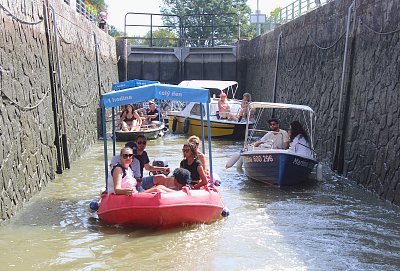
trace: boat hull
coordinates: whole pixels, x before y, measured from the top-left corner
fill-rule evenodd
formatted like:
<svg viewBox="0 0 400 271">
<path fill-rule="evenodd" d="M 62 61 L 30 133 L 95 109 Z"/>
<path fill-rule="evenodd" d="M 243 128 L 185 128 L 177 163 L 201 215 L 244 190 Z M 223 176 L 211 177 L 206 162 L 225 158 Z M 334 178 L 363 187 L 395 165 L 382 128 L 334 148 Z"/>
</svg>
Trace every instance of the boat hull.
<svg viewBox="0 0 400 271">
<path fill-rule="evenodd" d="M 213 222 L 219 218 L 223 209 L 223 205 L 219 192 L 213 187 L 206 187 L 205 189 L 197 190 L 189 190 L 185 188 L 183 190 L 169 193 L 137 193 L 129 196 L 123 195 L 107 194 L 103 194 L 98 212 L 99 219 L 106 224 L 128 226 L 152 228 L 169 228 L 192 224 L 207 223 Z"/>
<path fill-rule="evenodd" d="M 162 125 L 155 127 L 157 128 L 142 128 L 138 131 L 115 131 L 115 133 L 117 141 L 133 141 L 138 137 L 136 136 L 142 135 L 146 137 L 147 140 L 156 139 L 164 134 L 164 130 L 165 124 L 160 124 Z"/>
<path fill-rule="evenodd" d="M 264 151 L 253 151 L 243 152 L 241 156 L 243 160 L 243 166 L 247 176 L 255 180 L 266 183 L 281 186 L 287 186 L 300 184 L 307 181 L 312 170 L 318 162 L 316 159 L 301 156 L 286 150 L 268 150 Z"/>
<path fill-rule="evenodd" d="M 211 128 L 211 137 L 222 137 L 236 139 L 244 139 L 245 136 L 246 124 L 245 122 L 239 122 L 220 120 L 210 120 Z M 169 129 L 176 133 L 186 133 L 190 135 L 202 136 L 201 124 L 201 120 L 189 117 L 176 116 L 170 115 L 172 116 L 168 116 Z M 204 124 L 204 132 L 205 136 L 208 136 L 208 125 L 206 120 L 203 120 Z M 184 126 L 188 125 L 188 127 Z"/>
</svg>

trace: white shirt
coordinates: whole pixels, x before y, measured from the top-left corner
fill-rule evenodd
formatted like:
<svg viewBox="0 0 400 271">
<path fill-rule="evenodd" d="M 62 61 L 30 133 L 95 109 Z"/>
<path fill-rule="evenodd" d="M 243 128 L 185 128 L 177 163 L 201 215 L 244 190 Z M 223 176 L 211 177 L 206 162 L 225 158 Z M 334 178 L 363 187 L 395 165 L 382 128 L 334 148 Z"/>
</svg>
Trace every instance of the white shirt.
<svg viewBox="0 0 400 271">
<path fill-rule="evenodd" d="M 133 173 L 133 175 L 135 178 L 139 178 L 141 177 L 140 164 L 139 160 L 136 158 L 135 157 L 132 161 L 132 164 L 131 162 L 130 167 Z M 112 157 L 110 165 L 110 169 L 112 169 L 113 166 L 117 165 L 120 161 L 120 155 L 115 155 L 117 156 Z"/>
<path fill-rule="evenodd" d="M 296 153 L 304 156 L 312 157 L 312 151 L 309 144 L 301 134 L 298 134 L 293 140 L 293 141 L 290 146 L 290 149 Z"/>
<path fill-rule="evenodd" d="M 284 130 L 280 129 L 278 132 L 270 131 L 262 137 L 260 141 L 263 142 L 267 142 L 271 143 L 273 149 L 274 148 L 283 148 L 283 143 L 288 142 L 289 142 L 289 137 L 288 133 Z"/>
</svg>

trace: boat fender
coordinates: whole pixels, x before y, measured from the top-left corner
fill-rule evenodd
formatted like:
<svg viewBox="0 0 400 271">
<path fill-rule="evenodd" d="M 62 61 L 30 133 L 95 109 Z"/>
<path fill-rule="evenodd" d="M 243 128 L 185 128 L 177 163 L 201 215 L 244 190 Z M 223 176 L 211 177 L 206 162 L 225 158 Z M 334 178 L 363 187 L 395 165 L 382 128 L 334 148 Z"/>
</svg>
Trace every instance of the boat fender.
<svg viewBox="0 0 400 271">
<path fill-rule="evenodd" d="M 177 123 L 178 121 L 176 117 L 174 117 L 172 125 L 172 130 L 175 134 L 177 127 Z"/>
<path fill-rule="evenodd" d="M 189 131 L 189 119 L 187 116 L 184 121 L 183 131 L 186 135 Z"/>
<path fill-rule="evenodd" d="M 322 181 L 323 179 L 323 168 L 321 163 L 318 163 L 317 166 L 316 170 L 317 172 L 317 179 L 318 181 Z"/>
<path fill-rule="evenodd" d="M 222 212 L 221 213 L 222 217 L 228 217 L 230 214 L 230 212 L 228 208 L 223 208 Z"/>
<path fill-rule="evenodd" d="M 99 203 L 96 201 L 91 201 L 89 204 L 89 208 L 90 212 L 96 212 L 99 208 Z"/>
</svg>

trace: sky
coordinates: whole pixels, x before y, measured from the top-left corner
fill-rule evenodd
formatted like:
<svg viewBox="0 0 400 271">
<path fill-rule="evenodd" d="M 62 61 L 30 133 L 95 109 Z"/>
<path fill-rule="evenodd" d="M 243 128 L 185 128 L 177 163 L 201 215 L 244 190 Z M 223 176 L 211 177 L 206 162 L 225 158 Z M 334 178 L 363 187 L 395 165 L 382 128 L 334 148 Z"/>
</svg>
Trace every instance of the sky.
<svg viewBox="0 0 400 271">
<path fill-rule="evenodd" d="M 147 13 L 160 13 L 160 6 L 163 0 L 107 0 L 105 1 L 108 6 L 108 15 L 107 22 L 109 25 L 113 25 L 119 30 L 124 30 L 124 20 L 126 12 Z M 277 7 L 285 7 L 296 0 L 258 0 L 259 4 L 260 14 L 268 14 Z M 150 24 L 149 16 L 136 16 L 138 20 L 137 22 L 133 22 L 130 20 L 134 17 L 128 15 L 127 20 L 127 24 Z M 248 0 L 247 3 L 251 8 L 253 14 L 257 8 L 257 0 Z M 149 30 L 142 27 L 138 27 L 134 30 L 145 33 Z M 157 19 L 155 18 L 156 23 L 153 20 L 153 25 L 157 23 Z M 132 29 L 135 27 L 129 27 Z"/>
</svg>

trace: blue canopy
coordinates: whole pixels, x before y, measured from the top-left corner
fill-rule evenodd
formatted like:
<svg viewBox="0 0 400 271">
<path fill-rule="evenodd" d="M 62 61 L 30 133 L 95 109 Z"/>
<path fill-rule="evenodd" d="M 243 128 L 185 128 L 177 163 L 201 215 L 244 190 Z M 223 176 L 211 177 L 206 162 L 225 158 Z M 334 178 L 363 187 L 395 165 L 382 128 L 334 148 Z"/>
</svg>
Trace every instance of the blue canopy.
<svg viewBox="0 0 400 271">
<path fill-rule="evenodd" d="M 120 90 L 135 87 L 151 84 L 158 83 L 160 82 L 155 81 L 143 80 L 133 79 L 135 80 L 131 80 L 118 83 L 112 85 L 112 90 Z"/>
<path fill-rule="evenodd" d="M 161 84 L 157 83 L 158 84 L 153 84 L 135 87 L 130 88 L 122 90 L 105 93 L 101 95 L 101 99 L 100 103 L 101 107 L 109 108 L 123 105 L 146 101 L 151 99 L 172 100 L 188 102 L 193 102 L 206 103 L 210 102 L 210 98 L 209 91 L 205 89 L 199 88 L 194 88 L 182 87 L 174 85 Z"/>
<path fill-rule="evenodd" d="M 210 172 L 212 176 L 212 166 L 210 118 L 209 113 L 210 94 L 208 89 L 178 86 L 174 85 L 161 84 L 157 82 L 144 80 L 136 80 L 136 79 L 112 85 L 112 90 L 118 90 L 102 94 L 100 98 L 100 106 L 102 110 L 103 139 L 104 141 L 104 154 L 106 185 L 107 187 L 108 167 L 106 119 L 106 112 L 105 108 L 112 108 L 113 124 L 113 132 L 115 132 L 114 119 L 114 107 L 146 101 L 153 99 L 203 103 L 207 103 L 206 109 L 209 149 Z M 115 156 L 115 133 L 113 139 L 113 152 Z M 201 114 L 202 131 L 204 130 L 203 119 L 203 114 Z"/>
</svg>

